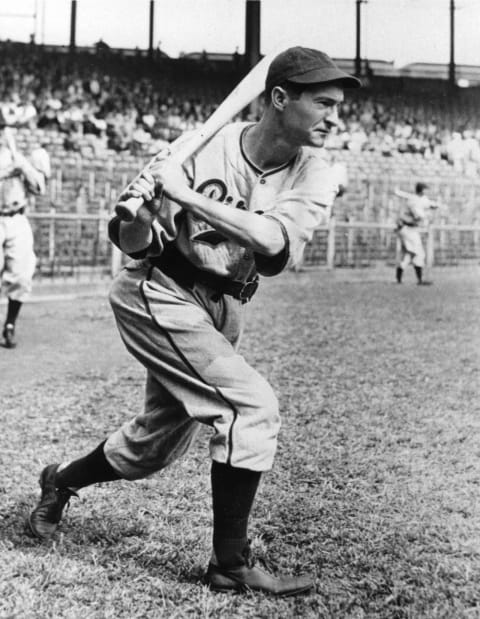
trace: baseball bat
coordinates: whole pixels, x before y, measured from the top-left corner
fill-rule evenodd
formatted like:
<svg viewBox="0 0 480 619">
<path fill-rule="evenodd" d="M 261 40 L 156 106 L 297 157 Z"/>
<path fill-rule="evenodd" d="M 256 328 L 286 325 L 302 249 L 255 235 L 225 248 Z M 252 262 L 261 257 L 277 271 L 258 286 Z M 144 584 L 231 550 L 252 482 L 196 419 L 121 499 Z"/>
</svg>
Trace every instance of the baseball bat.
<svg viewBox="0 0 480 619">
<path fill-rule="evenodd" d="M 192 133 L 189 139 L 177 139 L 169 146 L 170 156 L 182 164 L 200 148 L 239 112 L 263 92 L 265 80 L 270 63 L 278 53 L 278 49 L 267 55 L 256 65 L 250 71 L 216 109 L 203 125 Z M 118 203 L 115 208 L 116 214 L 124 221 L 130 222 L 134 220 L 138 210 L 143 203 L 142 198 L 129 198 L 128 200 Z M 146 169 L 158 160 L 156 155 L 147 165 Z"/>
</svg>

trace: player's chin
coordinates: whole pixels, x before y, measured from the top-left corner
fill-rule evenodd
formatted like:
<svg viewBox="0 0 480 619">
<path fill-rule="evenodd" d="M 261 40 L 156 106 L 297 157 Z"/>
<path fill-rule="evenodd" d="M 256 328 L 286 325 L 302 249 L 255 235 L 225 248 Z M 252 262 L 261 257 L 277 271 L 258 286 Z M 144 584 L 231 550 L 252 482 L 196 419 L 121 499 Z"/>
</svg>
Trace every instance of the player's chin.
<svg viewBox="0 0 480 619">
<path fill-rule="evenodd" d="M 317 147 L 323 147 L 328 133 L 323 131 L 315 130 L 310 133 L 310 138 L 309 143 L 310 141 L 310 146 Z"/>
</svg>

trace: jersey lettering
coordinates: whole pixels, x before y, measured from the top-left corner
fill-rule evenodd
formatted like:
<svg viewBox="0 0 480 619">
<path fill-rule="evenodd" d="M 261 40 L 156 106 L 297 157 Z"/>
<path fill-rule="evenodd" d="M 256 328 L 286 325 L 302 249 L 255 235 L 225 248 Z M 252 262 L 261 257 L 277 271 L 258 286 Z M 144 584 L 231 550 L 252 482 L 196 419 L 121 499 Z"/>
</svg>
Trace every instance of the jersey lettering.
<svg viewBox="0 0 480 619">
<path fill-rule="evenodd" d="M 234 201 L 234 197 L 228 194 L 228 190 L 226 184 L 221 179 L 210 179 L 201 183 L 196 190 L 200 194 L 215 201 L 222 202 L 228 206 L 233 205 Z M 234 206 L 242 210 L 246 210 L 245 200 L 241 199 L 236 202 Z"/>
</svg>

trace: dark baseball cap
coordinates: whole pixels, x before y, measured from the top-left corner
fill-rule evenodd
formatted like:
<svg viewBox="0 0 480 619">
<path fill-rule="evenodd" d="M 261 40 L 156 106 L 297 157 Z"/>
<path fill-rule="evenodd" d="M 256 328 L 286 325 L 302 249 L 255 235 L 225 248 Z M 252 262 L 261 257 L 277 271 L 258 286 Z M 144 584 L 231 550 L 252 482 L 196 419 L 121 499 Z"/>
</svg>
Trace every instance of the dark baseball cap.
<svg viewBox="0 0 480 619">
<path fill-rule="evenodd" d="M 423 182 L 418 182 L 417 184 L 416 182 L 415 189 L 416 193 L 419 193 L 424 191 L 428 189 L 429 188 L 427 184 Z"/>
<path fill-rule="evenodd" d="M 287 49 L 276 56 L 271 63 L 267 73 L 265 89 L 268 92 L 275 86 L 287 81 L 302 84 L 338 82 L 345 88 L 357 88 L 361 86 L 361 82 L 355 77 L 341 70 L 327 54 L 315 49 L 296 46 Z"/>
</svg>

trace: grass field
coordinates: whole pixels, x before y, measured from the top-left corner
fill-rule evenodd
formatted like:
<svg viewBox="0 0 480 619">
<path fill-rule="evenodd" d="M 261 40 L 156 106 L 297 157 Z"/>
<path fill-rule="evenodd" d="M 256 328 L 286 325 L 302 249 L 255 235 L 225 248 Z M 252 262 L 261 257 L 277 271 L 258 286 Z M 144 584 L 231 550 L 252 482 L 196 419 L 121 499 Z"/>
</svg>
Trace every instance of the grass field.
<svg viewBox="0 0 480 619">
<path fill-rule="evenodd" d="M 199 583 L 210 552 L 209 431 L 205 429 L 190 454 L 162 473 L 135 483 L 120 482 L 86 489 L 71 505 L 56 539 L 43 545 L 24 533 L 24 518 L 38 498 L 37 474 L 46 463 L 83 455 L 143 405 L 143 369 L 123 351 L 105 295 L 84 299 L 28 304 L 19 324 L 19 347 L 13 351 L 0 348 L 1 466 L 0 489 L 0 617 L 5 618 L 262 618 L 358 618 L 480 617 L 480 270 L 436 271 L 434 287 L 414 286 L 412 274 L 401 287 L 369 270 L 347 273 L 309 272 L 266 281 L 249 308 L 250 318 L 243 342 L 243 355 L 269 379 L 281 399 L 283 426 L 275 469 L 263 477 L 250 528 L 255 551 L 274 571 L 311 572 L 317 577 L 315 593 L 295 599 L 276 600 L 260 595 L 212 594 Z"/>
</svg>

